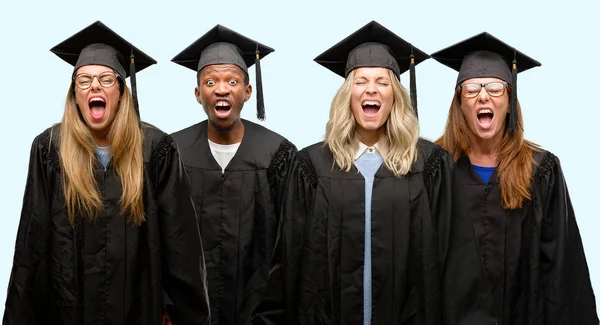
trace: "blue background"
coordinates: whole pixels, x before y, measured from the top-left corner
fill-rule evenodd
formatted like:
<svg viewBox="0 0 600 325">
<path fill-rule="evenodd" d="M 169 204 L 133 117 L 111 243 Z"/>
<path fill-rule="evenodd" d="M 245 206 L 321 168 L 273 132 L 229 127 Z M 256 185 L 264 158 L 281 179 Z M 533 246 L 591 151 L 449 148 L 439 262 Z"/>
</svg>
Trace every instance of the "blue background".
<svg viewBox="0 0 600 325">
<path fill-rule="evenodd" d="M 49 49 L 98 19 L 157 60 L 158 64 L 138 74 L 138 92 L 142 118 L 170 133 L 205 119 L 205 115 L 194 97 L 195 73 L 169 60 L 217 23 L 225 26 L 276 49 L 262 63 L 267 120 L 261 124 L 285 136 L 301 148 L 322 139 L 331 100 L 343 80 L 311 60 L 319 54 L 371 20 L 375 20 L 427 53 L 431 53 L 483 31 L 487 31 L 542 63 L 542 67 L 519 74 L 519 97 L 523 110 L 526 137 L 556 154 L 561 160 L 583 239 L 595 292 L 600 292 L 600 237 L 595 235 L 600 223 L 598 210 L 600 174 L 595 169 L 598 163 L 600 70 L 597 61 L 600 4 L 596 1 L 575 0 L 558 2 L 501 0 L 480 1 L 187 1 L 20 1 L 3 1 L 0 5 L 0 147 L 3 153 L 0 162 L 0 300 L 3 308 L 12 262 L 16 232 L 20 216 L 30 146 L 34 137 L 62 117 L 72 67 L 52 54 Z M 452 96 L 456 73 L 431 59 L 417 66 L 417 76 L 421 133 L 424 138 L 435 139 L 441 135 Z M 241 116 L 255 122 L 255 100 L 249 100 Z M 408 88 L 408 74 L 403 74 L 400 81 Z M 251 67 L 251 81 L 255 77 Z"/>
</svg>

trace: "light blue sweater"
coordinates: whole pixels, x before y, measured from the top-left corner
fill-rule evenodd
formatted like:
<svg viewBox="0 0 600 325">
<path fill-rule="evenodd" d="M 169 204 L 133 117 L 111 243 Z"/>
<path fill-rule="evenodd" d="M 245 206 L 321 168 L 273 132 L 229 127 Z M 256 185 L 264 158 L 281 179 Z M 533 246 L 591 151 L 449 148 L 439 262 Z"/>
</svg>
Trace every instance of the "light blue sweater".
<svg viewBox="0 0 600 325">
<path fill-rule="evenodd" d="M 372 278 L 371 255 L 371 207 L 374 176 L 377 171 L 383 162 L 383 159 L 380 153 L 376 149 L 372 152 L 366 151 L 355 161 L 355 164 L 365 180 L 365 224 L 364 259 L 364 276 L 363 280 L 364 292 L 364 325 L 371 325 L 372 301 Z"/>
<path fill-rule="evenodd" d="M 104 167 L 106 171 L 106 169 L 109 162 L 112 157 L 112 155 L 110 151 L 110 146 L 104 147 L 98 147 L 97 145 L 96 152 L 96 157 L 99 161 Z"/>
</svg>

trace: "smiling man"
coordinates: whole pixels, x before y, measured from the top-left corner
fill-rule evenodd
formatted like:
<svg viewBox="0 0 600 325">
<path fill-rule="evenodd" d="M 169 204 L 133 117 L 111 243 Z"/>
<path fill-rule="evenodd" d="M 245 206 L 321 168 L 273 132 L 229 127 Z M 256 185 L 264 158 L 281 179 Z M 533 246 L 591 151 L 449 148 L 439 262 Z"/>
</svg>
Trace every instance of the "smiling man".
<svg viewBox="0 0 600 325">
<path fill-rule="evenodd" d="M 257 124 L 241 119 L 240 114 L 244 104 L 251 97 L 253 89 L 249 81 L 248 68 L 256 63 L 258 99 L 257 103 L 258 119 L 264 119 L 259 59 L 271 53 L 272 49 L 222 26 L 217 25 L 171 60 L 197 72 L 197 86 L 194 94 L 207 116 L 206 120 L 173 134 L 183 159 L 192 188 L 192 194 L 203 239 L 213 325 L 256 324 L 276 324 L 274 307 L 279 299 L 268 292 L 281 292 L 274 289 L 280 282 L 279 274 L 272 274 L 270 266 L 276 241 L 283 187 L 291 159 L 297 148 L 283 137 Z"/>
</svg>

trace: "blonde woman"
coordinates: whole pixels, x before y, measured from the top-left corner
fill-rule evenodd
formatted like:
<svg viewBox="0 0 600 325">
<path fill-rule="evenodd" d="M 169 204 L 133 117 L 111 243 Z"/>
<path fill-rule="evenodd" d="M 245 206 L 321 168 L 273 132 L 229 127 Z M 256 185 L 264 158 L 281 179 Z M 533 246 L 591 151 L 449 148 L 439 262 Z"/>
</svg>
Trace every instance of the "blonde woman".
<svg viewBox="0 0 600 325">
<path fill-rule="evenodd" d="M 139 120 L 135 95 L 135 72 L 156 62 L 98 21 L 51 49 L 56 54 L 75 67 L 67 96 L 62 122 L 48 129 L 35 138 L 32 148 L 20 224 L 18 230 L 11 278 L 9 283 L 3 324 L 160 324 L 163 313 L 163 295 L 172 301 L 167 311 L 174 324 L 207 324 L 209 317 L 202 250 L 188 183 L 173 140 L 160 130 Z M 134 89 L 133 96 L 125 82 L 130 73 Z"/>
<path fill-rule="evenodd" d="M 477 263 L 475 237 L 464 230 L 459 238 L 451 229 L 469 226 L 465 221 L 452 219 L 452 189 L 453 163 L 451 157 L 440 147 L 420 138 L 418 121 L 409 96 L 400 83 L 399 74 L 410 69 L 414 81 L 414 65 L 429 57 L 377 23 L 371 22 L 319 56 L 315 60 L 346 79 L 332 102 L 324 141 L 301 150 L 294 161 L 288 182 L 283 211 L 283 234 L 285 298 L 289 324 L 440 324 L 443 318 L 445 324 L 488 324 L 486 319 L 478 318 L 478 309 L 485 308 L 486 297 L 480 297 L 477 284 L 483 276 L 483 270 Z M 448 274 L 452 281 L 442 281 L 443 272 Z M 413 102 L 416 98 L 414 82 L 411 82 Z M 460 247 L 461 252 L 456 254 L 453 247 Z"/>
<path fill-rule="evenodd" d="M 517 97 L 517 74 L 535 67 L 541 64 L 488 33 L 484 32 L 433 54 L 435 59 L 459 72 L 445 132 L 437 142 L 452 154 L 456 162 L 457 181 L 466 203 L 465 217 L 473 224 L 479 246 L 481 264 L 485 267 L 493 303 L 492 315 L 497 318 L 500 325 L 559 324 L 599 324 L 596 305 L 582 242 L 563 173 L 557 157 L 524 138 L 523 121 Z"/>
</svg>

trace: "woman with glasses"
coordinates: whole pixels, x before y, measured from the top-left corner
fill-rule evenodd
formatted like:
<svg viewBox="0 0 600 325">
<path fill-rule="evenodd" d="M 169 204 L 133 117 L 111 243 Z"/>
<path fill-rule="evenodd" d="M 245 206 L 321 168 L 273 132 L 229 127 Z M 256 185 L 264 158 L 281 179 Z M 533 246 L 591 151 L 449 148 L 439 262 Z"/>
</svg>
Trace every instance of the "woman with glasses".
<svg viewBox="0 0 600 325">
<path fill-rule="evenodd" d="M 160 324 L 163 319 L 165 300 L 169 300 L 167 312 L 174 324 L 207 324 L 209 316 L 201 243 L 188 183 L 173 140 L 159 129 L 140 121 L 135 92 L 135 73 L 156 62 L 113 32 L 100 22 L 96 22 L 50 50 L 75 67 L 67 95 L 62 122 L 47 129 L 33 140 L 21 217 L 17 235 L 12 271 L 8 287 L 3 324 L 25 325 L 30 324 Z M 130 75 L 133 95 L 124 81 Z"/>
<path fill-rule="evenodd" d="M 595 300 L 583 247 L 566 183 L 557 157 L 524 138 L 521 110 L 517 97 L 517 74 L 541 64 L 487 33 L 482 33 L 433 54 L 433 58 L 459 72 L 445 132 L 437 142 L 453 155 L 456 162 L 458 182 L 463 193 L 468 217 L 471 221 L 477 237 L 482 263 L 486 271 L 489 289 L 493 302 L 493 314 L 499 324 L 514 325 L 529 324 L 598 324 Z"/>
</svg>

